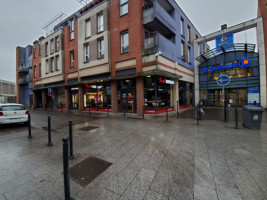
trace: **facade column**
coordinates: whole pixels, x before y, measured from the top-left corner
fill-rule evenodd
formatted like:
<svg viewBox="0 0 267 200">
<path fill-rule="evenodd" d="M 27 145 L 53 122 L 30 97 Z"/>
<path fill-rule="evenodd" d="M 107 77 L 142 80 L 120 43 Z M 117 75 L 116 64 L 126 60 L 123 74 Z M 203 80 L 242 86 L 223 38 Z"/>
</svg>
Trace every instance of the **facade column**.
<svg viewBox="0 0 267 200">
<path fill-rule="evenodd" d="M 266 95 L 267 91 L 266 83 L 267 75 L 266 71 L 267 71 L 265 56 L 266 55 L 264 43 L 264 35 L 263 24 L 264 23 L 261 22 L 257 23 L 257 29 L 256 27 L 257 32 L 258 48 L 259 57 L 259 61 L 260 87 L 260 102 L 262 107 L 265 108 L 267 107 L 267 99 Z"/>
<path fill-rule="evenodd" d="M 83 85 L 79 85 L 79 109 L 80 111 L 84 111 L 84 89 Z"/>
<path fill-rule="evenodd" d="M 195 59 L 194 64 L 194 77 L 195 93 L 195 106 L 197 106 L 197 102 L 199 102 L 200 98 L 199 80 L 199 68 L 200 62 Z M 199 49 L 200 47 L 199 45 L 195 40 L 194 45 L 194 54 L 195 58 L 197 58 L 199 55 L 199 51 L 200 53 Z"/>
<path fill-rule="evenodd" d="M 47 94 L 46 90 L 42 90 L 42 108 L 45 110 L 47 107 Z"/>
<path fill-rule="evenodd" d="M 37 96 L 36 91 L 33 91 L 33 109 L 37 108 Z"/>
<path fill-rule="evenodd" d="M 70 110 L 70 95 L 69 88 L 67 87 L 65 87 L 65 110 L 68 111 Z"/>
<path fill-rule="evenodd" d="M 174 104 L 174 110 L 177 111 L 177 101 L 179 101 L 179 83 L 178 79 L 176 79 L 174 80 L 173 93 L 173 97 L 174 101 L 173 106 Z"/>
<path fill-rule="evenodd" d="M 118 111 L 118 96 L 117 94 L 118 90 L 117 85 L 117 81 L 115 80 L 113 81 L 111 81 L 111 102 L 112 112 L 117 113 Z"/>
<path fill-rule="evenodd" d="M 143 114 L 144 98 L 144 77 L 137 77 L 136 80 L 136 91 L 137 107 L 137 113 L 138 115 L 142 115 Z"/>
</svg>

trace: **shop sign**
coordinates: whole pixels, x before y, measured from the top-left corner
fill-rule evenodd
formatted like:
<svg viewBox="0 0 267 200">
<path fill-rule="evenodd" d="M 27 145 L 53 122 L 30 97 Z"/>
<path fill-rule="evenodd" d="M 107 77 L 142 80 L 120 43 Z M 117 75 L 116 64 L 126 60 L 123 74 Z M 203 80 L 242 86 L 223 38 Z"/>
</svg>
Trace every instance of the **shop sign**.
<svg viewBox="0 0 267 200">
<path fill-rule="evenodd" d="M 167 84 L 174 85 L 174 81 L 165 79 L 159 78 L 159 82 L 162 83 Z"/>
<path fill-rule="evenodd" d="M 220 36 L 215 39 L 216 43 L 217 52 L 221 52 L 222 51 L 220 47 L 223 46 L 224 46 L 225 51 L 226 50 L 231 49 L 233 48 L 234 40 L 234 35 L 235 34 L 231 33 L 226 35 Z"/>
<path fill-rule="evenodd" d="M 236 68 L 238 67 L 242 68 L 246 68 L 250 66 L 251 62 L 250 59 L 246 58 L 241 59 L 239 62 L 236 62 L 232 64 L 228 64 L 215 67 L 204 68 L 204 72 L 209 72 L 221 70 L 226 69 Z"/>
<path fill-rule="evenodd" d="M 86 84 L 87 85 L 84 87 L 88 88 L 98 88 L 99 89 L 103 87 L 104 86 L 99 86 Z"/>
<path fill-rule="evenodd" d="M 224 86 L 229 84 L 230 82 L 230 78 L 226 75 L 222 75 L 218 77 L 217 82 L 219 85 Z"/>
<path fill-rule="evenodd" d="M 259 98 L 260 94 L 259 96 L 259 87 L 252 87 L 247 89 L 248 105 L 255 105 L 255 103 L 258 107 L 260 105 Z"/>
<path fill-rule="evenodd" d="M 79 90 L 79 88 L 71 88 L 72 91 L 77 90 Z"/>
</svg>

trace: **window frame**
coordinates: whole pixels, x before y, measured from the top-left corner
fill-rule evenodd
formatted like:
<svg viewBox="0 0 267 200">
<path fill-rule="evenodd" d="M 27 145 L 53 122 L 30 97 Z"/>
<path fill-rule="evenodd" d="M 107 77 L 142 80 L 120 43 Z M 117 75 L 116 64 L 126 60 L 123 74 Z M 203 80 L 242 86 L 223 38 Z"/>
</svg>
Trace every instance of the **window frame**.
<svg viewBox="0 0 267 200">
<path fill-rule="evenodd" d="M 55 44 L 54 46 L 55 42 L 54 44 L 54 39 L 51 39 L 50 42 L 50 54 L 53 54 L 55 51 Z"/>
<path fill-rule="evenodd" d="M 55 70 L 55 60 L 53 56 L 51 59 L 51 72 L 54 72 Z"/>
<path fill-rule="evenodd" d="M 103 12 L 102 12 L 98 14 L 97 17 L 97 32 L 100 33 L 104 31 L 104 16 Z M 100 23 L 101 21 L 102 23 L 103 24 Z"/>
<path fill-rule="evenodd" d="M 99 40 L 98 38 L 98 59 L 100 59 L 104 58 L 105 54 L 104 50 L 105 50 L 104 38 L 100 38 Z M 101 49 L 101 44 L 103 41 L 103 49 Z M 102 51 L 103 54 L 101 54 Z"/>
<path fill-rule="evenodd" d="M 92 20 L 88 19 L 86 20 L 85 21 L 85 38 L 87 38 L 91 37 L 92 33 L 91 28 L 91 21 Z M 88 24 L 90 25 L 89 30 L 88 32 L 88 26 L 87 28 Z M 91 34 L 88 34 L 89 33 Z"/>
<path fill-rule="evenodd" d="M 89 43 L 85 43 L 84 46 L 84 61 L 85 63 L 90 61 L 90 47 Z"/>
<path fill-rule="evenodd" d="M 46 67 L 45 65 L 46 72 L 44 73 L 48 74 L 50 71 L 49 61 L 50 60 L 46 59 Z"/>
<path fill-rule="evenodd" d="M 75 66 L 75 54 L 73 49 L 71 52 L 70 50 L 70 68 L 74 68 Z"/>
<path fill-rule="evenodd" d="M 55 71 L 59 71 L 59 56 L 58 54 L 55 58 Z"/>
<path fill-rule="evenodd" d="M 59 37 L 58 35 L 55 39 L 55 50 L 56 52 L 59 51 L 60 42 Z"/>
<path fill-rule="evenodd" d="M 182 39 L 181 42 L 181 59 L 185 61 L 185 43 Z"/>
<path fill-rule="evenodd" d="M 128 6 L 128 0 L 120 0 L 120 15 L 121 17 L 128 14 L 129 11 Z M 127 12 L 123 13 L 122 14 L 123 9 L 126 5 L 127 7 Z"/>
<path fill-rule="evenodd" d="M 129 53 L 129 34 L 128 30 L 126 31 L 121 32 L 121 54 Z M 128 35 L 127 39 L 128 37 L 127 44 L 125 43 L 124 45 L 124 36 L 127 35 Z M 127 51 L 124 52 L 125 47 L 128 47 Z"/>
<path fill-rule="evenodd" d="M 181 16 L 180 21 L 180 30 L 181 28 L 180 32 L 183 37 L 184 35 L 184 20 Z"/>
</svg>

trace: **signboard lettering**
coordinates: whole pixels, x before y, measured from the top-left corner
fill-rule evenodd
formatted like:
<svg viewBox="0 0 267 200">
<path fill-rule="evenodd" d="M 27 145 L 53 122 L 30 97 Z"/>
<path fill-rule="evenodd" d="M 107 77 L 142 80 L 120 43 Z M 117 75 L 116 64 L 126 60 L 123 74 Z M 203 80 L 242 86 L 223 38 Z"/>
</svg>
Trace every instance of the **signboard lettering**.
<svg viewBox="0 0 267 200">
<path fill-rule="evenodd" d="M 159 78 L 159 82 L 162 83 L 173 85 L 174 85 L 174 81 L 166 79 Z"/>
</svg>

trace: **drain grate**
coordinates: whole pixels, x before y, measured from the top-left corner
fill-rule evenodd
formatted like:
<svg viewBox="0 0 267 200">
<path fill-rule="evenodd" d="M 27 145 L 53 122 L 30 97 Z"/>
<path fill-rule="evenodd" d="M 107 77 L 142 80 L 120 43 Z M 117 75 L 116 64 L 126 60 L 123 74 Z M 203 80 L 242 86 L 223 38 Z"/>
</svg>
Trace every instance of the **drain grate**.
<svg viewBox="0 0 267 200">
<path fill-rule="evenodd" d="M 111 163 L 106 161 L 92 156 L 88 158 L 79 163 L 74 166 L 70 168 L 69 173 L 70 171 L 70 176 L 72 179 L 74 181 L 80 185 L 84 187 L 87 185 L 103 172 L 110 166 L 113 164 Z"/>
<path fill-rule="evenodd" d="M 99 127 L 91 126 L 88 126 L 81 128 L 78 130 L 86 131 L 90 131 L 98 128 Z"/>
</svg>

